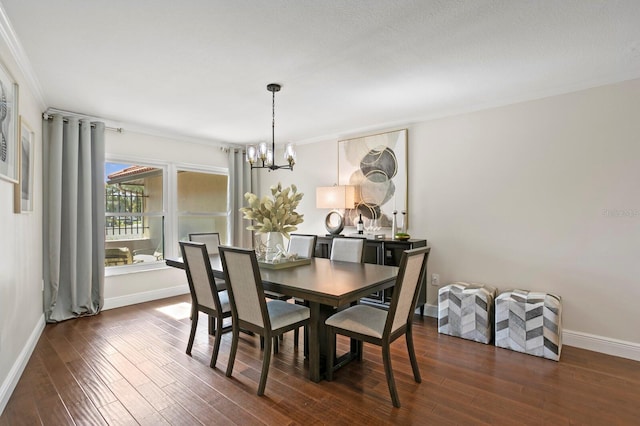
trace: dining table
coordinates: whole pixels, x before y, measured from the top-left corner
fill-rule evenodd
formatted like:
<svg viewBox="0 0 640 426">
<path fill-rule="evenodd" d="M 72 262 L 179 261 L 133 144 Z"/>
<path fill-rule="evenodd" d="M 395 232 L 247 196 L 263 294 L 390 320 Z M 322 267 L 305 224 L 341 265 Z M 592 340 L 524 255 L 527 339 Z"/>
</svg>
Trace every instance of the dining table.
<svg viewBox="0 0 640 426">
<path fill-rule="evenodd" d="M 309 263 L 287 268 L 274 269 L 260 266 L 261 279 L 265 289 L 273 291 L 304 300 L 310 311 L 310 318 L 308 342 L 309 379 L 318 383 L 324 376 L 326 357 L 335 357 L 335 354 L 328 354 L 327 349 L 325 320 L 339 308 L 357 303 L 361 298 L 394 285 L 400 268 L 394 266 L 336 261 L 323 258 L 311 258 Z M 210 255 L 210 261 L 215 278 L 225 279 L 219 255 Z M 335 365 L 342 365 L 356 357 L 357 345 L 352 340 L 350 352 L 334 359 Z M 168 266 L 184 269 L 184 264 L 181 258 L 167 258 L 165 261 Z"/>
</svg>

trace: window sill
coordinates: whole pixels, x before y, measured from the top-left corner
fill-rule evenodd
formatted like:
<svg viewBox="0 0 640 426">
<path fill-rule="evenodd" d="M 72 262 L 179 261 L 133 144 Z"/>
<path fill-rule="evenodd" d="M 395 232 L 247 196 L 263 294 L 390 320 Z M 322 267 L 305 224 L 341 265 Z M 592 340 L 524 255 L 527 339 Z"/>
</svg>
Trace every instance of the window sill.
<svg viewBox="0 0 640 426">
<path fill-rule="evenodd" d="M 124 275 L 128 274 L 152 271 L 170 268 L 166 264 L 164 260 L 154 262 L 144 262 L 131 264 L 127 265 L 117 266 L 113 266 L 105 267 L 105 277 Z"/>
</svg>

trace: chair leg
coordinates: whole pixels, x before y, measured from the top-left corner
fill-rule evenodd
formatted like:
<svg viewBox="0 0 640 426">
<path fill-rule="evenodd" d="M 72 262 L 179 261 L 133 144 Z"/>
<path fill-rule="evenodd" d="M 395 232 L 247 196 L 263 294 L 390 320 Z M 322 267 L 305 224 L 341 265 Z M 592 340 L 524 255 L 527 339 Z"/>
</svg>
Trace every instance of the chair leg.
<svg viewBox="0 0 640 426">
<path fill-rule="evenodd" d="M 192 323 L 191 326 L 191 330 L 189 339 L 186 351 L 186 355 L 187 354 L 191 355 L 192 347 L 194 342 L 195 336 L 198 320 L 198 312 L 196 309 L 192 309 L 191 318 Z"/>
<path fill-rule="evenodd" d="M 418 383 L 421 383 L 421 377 L 414 348 L 411 328 L 409 327 L 405 335 L 406 339 L 407 347 L 411 363 L 415 381 Z"/>
<path fill-rule="evenodd" d="M 216 332 L 214 338 L 214 343 L 212 355 L 210 363 L 210 368 L 214 368 L 217 361 L 218 354 L 222 336 L 222 331 L 221 333 L 222 328 L 223 318 L 219 316 L 220 317 L 215 317 L 215 326 Z"/>
<path fill-rule="evenodd" d="M 336 342 L 336 335 L 333 327 L 327 327 L 326 331 L 327 337 L 327 346 L 326 369 L 326 377 L 327 381 L 332 381 L 333 377 L 334 363 L 334 357 Z"/>
<path fill-rule="evenodd" d="M 265 337 L 265 349 L 263 352 L 263 362 L 260 380 L 257 395 L 261 396 L 264 395 L 264 391 L 266 386 L 267 377 L 270 364 L 272 340 L 277 342 L 277 338 L 273 339 L 270 337 Z"/>
<path fill-rule="evenodd" d="M 210 315 L 208 315 L 208 329 L 209 335 L 213 335 L 216 333 L 215 318 Z"/>
<path fill-rule="evenodd" d="M 296 348 L 298 347 L 299 339 L 299 328 L 296 328 L 294 331 L 294 348 Z"/>
<path fill-rule="evenodd" d="M 308 326 L 304 326 L 304 348 L 303 352 L 304 356 L 308 358 L 309 354 L 309 340 L 308 332 L 309 334 Z"/>
<path fill-rule="evenodd" d="M 400 407 L 400 403 L 395 383 L 393 372 L 391 365 L 390 344 L 387 342 L 382 344 L 382 354 L 384 367 L 390 393 L 393 404 L 393 406 L 398 408 Z"/>
<path fill-rule="evenodd" d="M 238 345 L 239 337 L 239 329 L 234 320 L 232 327 L 232 343 L 230 351 L 226 374 L 227 377 L 231 377 L 233 369 L 236 354 Z"/>
<path fill-rule="evenodd" d="M 363 353 L 364 343 L 362 340 L 358 340 L 357 345 L 357 359 L 358 361 L 362 361 L 363 359 Z"/>
<path fill-rule="evenodd" d="M 276 336 L 274 339 L 273 350 L 275 355 L 276 354 L 279 352 L 279 348 L 278 339 Z M 263 350 L 264 350 L 264 336 L 260 336 L 260 349 Z"/>
</svg>

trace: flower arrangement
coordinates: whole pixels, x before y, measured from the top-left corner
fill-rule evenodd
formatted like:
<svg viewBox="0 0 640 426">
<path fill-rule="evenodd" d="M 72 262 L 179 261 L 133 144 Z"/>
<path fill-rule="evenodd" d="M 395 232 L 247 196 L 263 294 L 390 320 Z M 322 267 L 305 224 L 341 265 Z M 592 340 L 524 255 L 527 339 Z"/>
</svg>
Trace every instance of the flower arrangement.
<svg viewBox="0 0 640 426">
<path fill-rule="evenodd" d="M 303 215 L 299 214 L 295 211 L 304 194 L 297 192 L 297 187 L 293 185 L 283 188 L 279 182 L 278 184 L 270 187 L 272 195 L 272 199 L 266 196 L 260 200 L 257 195 L 247 192 L 244 196 L 250 206 L 239 209 L 244 215 L 244 219 L 252 220 L 256 223 L 246 228 L 259 233 L 279 232 L 289 239 L 289 233 L 297 230 L 297 225 L 303 222 Z"/>
</svg>

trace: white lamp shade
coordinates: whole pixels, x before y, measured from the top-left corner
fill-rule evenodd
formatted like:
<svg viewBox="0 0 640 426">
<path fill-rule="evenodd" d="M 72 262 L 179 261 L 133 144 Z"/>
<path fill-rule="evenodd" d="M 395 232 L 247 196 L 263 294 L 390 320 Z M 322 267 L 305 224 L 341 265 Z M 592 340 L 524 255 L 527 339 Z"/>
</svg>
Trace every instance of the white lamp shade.
<svg viewBox="0 0 640 426">
<path fill-rule="evenodd" d="M 352 209 L 355 205 L 355 186 L 346 186 L 318 187 L 316 190 L 316 208 L 335 209 Z"/>
</svg>

